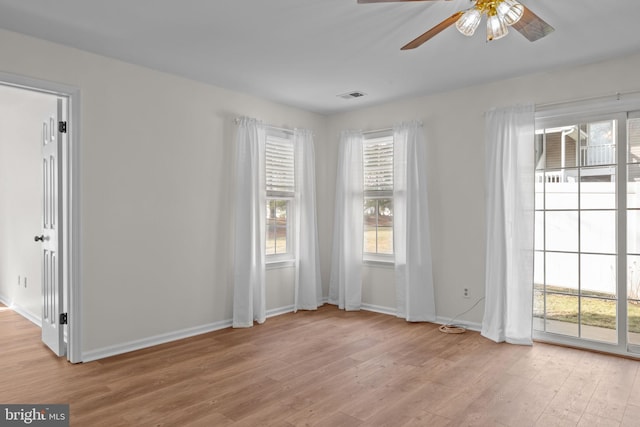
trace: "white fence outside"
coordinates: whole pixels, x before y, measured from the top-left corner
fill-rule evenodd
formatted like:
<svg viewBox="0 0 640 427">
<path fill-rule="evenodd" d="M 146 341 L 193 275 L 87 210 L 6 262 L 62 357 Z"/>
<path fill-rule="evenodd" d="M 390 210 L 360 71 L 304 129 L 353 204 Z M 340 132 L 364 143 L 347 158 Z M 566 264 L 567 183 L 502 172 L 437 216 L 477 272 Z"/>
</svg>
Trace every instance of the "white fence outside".
<svg viewBox="0 0 640 427">
<path fill-rule="evenodd" d="M 545 273 L 547 285 L 568 288 L 577 290 L 579 279 L 583 290 L 616 294 L 617 273 L 616 238 L 617 234 L 615 182 L 582 182 L 579 186 L 576 180 L 559 172 L 539 174 L 536 183 L 536 209 L 546 208 L 546 215 L 541 211 L 536 211 L 535 248 L 540 251 L 545 245 L 547 250 L 560 252 L 547 252 L 546 272 L 542 252 L 536 252 L 534 282 L 538 284 L 544 283 Z M 629 253 L 627 277 L 628 292 L 630 297 L 640 299 L 640 210 L 628 210 L 627 215 L 627 249 Z M 640 182 L 629 182 L 627 190 L 627 204 L 629 208 L 640 208 Z M 542 192 L 545 185 L 546 195 Z M 584 252 L 579 256 L 578 251 Z"/>
</svg>

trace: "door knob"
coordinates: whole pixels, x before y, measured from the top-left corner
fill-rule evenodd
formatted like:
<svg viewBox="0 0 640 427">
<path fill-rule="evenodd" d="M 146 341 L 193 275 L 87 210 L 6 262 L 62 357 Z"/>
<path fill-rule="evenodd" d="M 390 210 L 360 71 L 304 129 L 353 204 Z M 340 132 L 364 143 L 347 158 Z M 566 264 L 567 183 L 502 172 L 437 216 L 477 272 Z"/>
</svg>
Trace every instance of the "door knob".
<svg viewBox="0 0 640 427">
<path fill-rule="evenodd" d="M 36 236 L 34 237 L 34 241 L 39 241 L 44 242 L 45 240 L 45 236 L 43 235 L 39 235 L 41 236 Z"/>
</svg>

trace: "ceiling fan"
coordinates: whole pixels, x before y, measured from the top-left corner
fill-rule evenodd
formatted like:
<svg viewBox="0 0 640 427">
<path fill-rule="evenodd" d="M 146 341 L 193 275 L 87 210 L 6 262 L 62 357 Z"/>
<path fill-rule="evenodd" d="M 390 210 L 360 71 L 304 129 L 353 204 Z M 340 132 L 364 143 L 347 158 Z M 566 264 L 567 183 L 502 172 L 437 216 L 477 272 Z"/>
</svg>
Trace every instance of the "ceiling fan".
<svg viewBox="0 0 640 427">
<path fill-rule="evenodd" d="M 552 27 L 525 6 L 515 0 L 470 0 L 474 3 L 471 8 L 457 12 L 401 48 L 402 50 L 415 49 L 442 31 L 455 23 L 458 30 L 466 36 L 472 36 L 479 25 L 483 15 L 487 16 L 487 41 L 496 40 L 505 36 L 508 32 L 508 27 L 511 26 L 532 42 L 544 37 L 554 31 Z M 402 2 L 415 1 L 440 1 L 438 0 L 358 0 L 358 3 Z"/>
</svg>

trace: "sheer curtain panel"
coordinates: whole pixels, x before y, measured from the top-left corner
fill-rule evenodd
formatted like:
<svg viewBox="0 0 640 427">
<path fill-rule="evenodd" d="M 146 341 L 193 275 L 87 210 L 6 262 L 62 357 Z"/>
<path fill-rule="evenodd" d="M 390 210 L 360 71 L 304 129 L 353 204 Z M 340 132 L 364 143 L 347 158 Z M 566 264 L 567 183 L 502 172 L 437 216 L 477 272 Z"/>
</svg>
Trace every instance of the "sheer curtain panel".
<svg viewBox="0 0 640 427">
<path fill-rule="evenodd" d="M 489 111 L 486 115 L 486 160 L 485 164 L 486 208 L 485 310 L 482 326 L 482 335 L 497 342 L 505 341 L 510 343 L 528 345 L 532 344 L 533 247 L 534 197 L 534 111 L 533 104 Z"/>
<path fill-rule="evenodd" d="M 315 172 L 315 157 L 312 131 L 296 129 L 294 133 L 295 170 L 296 193 L 295 250 L 296 267 L 295 282 L 294 310 L 316 310 L 322 303 L 322 294 L 317 227 Z"/>
<path fill-rule="evenodd" d="M 236 143 L 236 204 L 234 285 L 233 308 L 233 327 L 251 327 L 254 321 L 264 323 L 266 316 L 265 289 L 265 227 L 266 215 L 265 211 L 266 201 L 264 158 L 266 135 L 264 126 L 255 119 L 241 118 L 239 122 Z"/>
<path fill-rule="evenodd" d="M 404 318 L 408 321 L 432 321 L 436 320 L 430 238 L 427 181 L 426 144 L 422 125 L 416 121 L 399 125 L 394 128 L 394 240 L 397 316 Z"/>
<path fill-rule="evenodd" d="M 337 173 L 332 261 L 329 295 L 329 302 L 344 310 L 359 310 L 361 306 L 362 284 L 363 230 L 363 211 L 364 207 L 362 158 L 363 154 L 363 136 L 361 132 L 355 131 L 343 131 L 340 138 Z"/>
</svg>

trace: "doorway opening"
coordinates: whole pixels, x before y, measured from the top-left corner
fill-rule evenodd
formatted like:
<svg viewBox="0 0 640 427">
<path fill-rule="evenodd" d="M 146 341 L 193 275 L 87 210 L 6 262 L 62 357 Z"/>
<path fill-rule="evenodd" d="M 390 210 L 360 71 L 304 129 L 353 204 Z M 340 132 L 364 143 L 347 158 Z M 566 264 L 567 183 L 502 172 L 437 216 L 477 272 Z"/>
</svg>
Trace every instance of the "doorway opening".
<svg viewBox="0 0 640 427">
<path fill-rule="evenodd" d="M 4 111 L 0 148 L 4 165 L 1 172 L 4 184 L 0 186 L 0 204 L 4 205 L 0 215 L 0 225 L 3 235 L 0 250 L 0 297 L 16 311 L 42 327 L 42 339 L 58 356 L 65 356 L 72 363 L 81 362 L 80 260 L 79 189 L 79 91 L 73 87 L 0 72 L 0 110 Z"/>
</svg>

